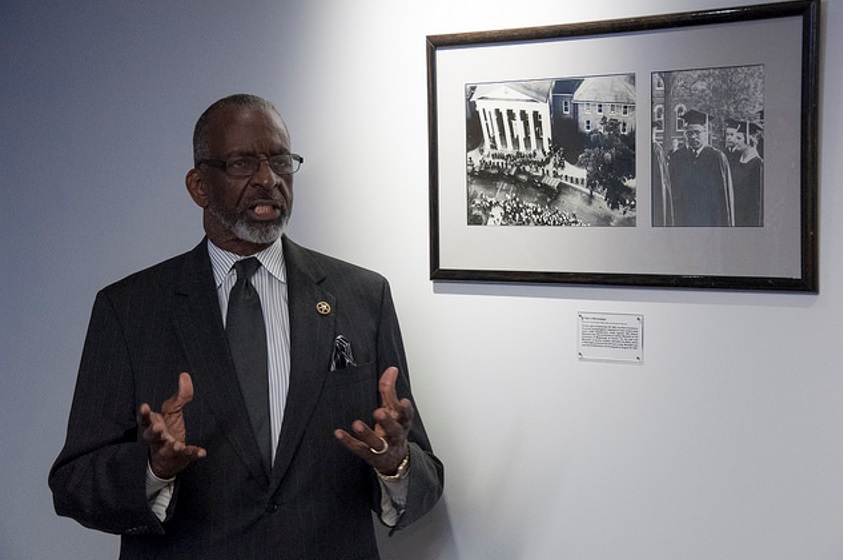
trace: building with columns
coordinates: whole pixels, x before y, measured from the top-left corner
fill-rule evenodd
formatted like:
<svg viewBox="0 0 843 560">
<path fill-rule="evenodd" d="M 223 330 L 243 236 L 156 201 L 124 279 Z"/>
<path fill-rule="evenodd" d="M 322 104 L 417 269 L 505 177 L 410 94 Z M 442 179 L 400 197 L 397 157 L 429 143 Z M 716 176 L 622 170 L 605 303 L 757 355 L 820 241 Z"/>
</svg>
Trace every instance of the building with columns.
<svg viewBox="0 0 843 560">
<path fill-rule="evenodd" d="M 495 150 L 503 152 L 532 154 L 546 154 L 550 152 L 551 133 L 550 95 L 553 81 L 540 81 L 514 82 L 477 85 L 469 100 L 474 103 L 479 117 L 486 150 Z"/>
<path fill-rule="evenodd" d="M 595 129 L 602 130 L 603 118 L 618 120 L 621 133 L 630 134 L 635 130 L 635 108 L 636 104 L 634 76 L 632 74 L 565 79 L 478 84 L 469 92 L 468 101 L 474 105 L 483 135 L 483 147 L 487 153 L 491 151 L 526 154 L 540 157 L 551 153 L 553 134 L 553 121 L 571 119 L 575 121 L 580 132 L 588 133 Z"/>
</svg>

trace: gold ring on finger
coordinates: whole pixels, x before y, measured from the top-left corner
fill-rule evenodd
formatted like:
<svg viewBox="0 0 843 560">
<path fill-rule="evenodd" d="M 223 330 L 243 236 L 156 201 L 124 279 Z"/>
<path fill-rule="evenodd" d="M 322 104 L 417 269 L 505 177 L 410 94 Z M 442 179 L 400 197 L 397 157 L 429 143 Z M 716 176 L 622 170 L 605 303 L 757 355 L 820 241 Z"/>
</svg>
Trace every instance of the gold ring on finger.
<svg viewBox="0 0 843 560">
<path fill-rule="evenodd" d="M 382 437 L 378 438 L 383 442 L 383 447 L 379 450 L 374 449 L 376 448 L 371 447 L 369 448 L 371 453 L 372 453 L 376 455 L 381 455 L 385 454 L 388 450 L 389 449 L 389 445 L 387 441 Z"/>
</svg>

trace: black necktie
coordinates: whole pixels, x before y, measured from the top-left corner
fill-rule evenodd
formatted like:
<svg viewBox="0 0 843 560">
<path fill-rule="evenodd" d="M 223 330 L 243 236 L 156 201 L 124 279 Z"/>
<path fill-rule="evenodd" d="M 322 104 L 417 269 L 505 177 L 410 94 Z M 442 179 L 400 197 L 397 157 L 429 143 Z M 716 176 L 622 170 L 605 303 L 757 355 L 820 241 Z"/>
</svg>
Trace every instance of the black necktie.
<svg viewBox="0 0 843 560">
<path fill-rule="evenodd" d="M 227 314 L 226 331 L 229 347 L 252 427 L 255 433 L 267 471 L 271 470 L 271 432 L 270 427 L 266 332 L 259 295 L 249 280 L 261 264 L 255 256 L 235 262 L 234 267 L 237 273 L 237 281 L 230 291 Z"/>
</svg>

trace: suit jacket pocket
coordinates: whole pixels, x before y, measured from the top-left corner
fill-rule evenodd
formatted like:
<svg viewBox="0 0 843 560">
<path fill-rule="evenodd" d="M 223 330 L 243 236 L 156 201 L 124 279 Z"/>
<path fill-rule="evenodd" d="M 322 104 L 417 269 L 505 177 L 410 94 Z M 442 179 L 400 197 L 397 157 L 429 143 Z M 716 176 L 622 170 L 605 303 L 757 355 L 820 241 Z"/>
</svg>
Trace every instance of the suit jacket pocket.
<svg viewBox="0 0 843 560">
<path fill-rule="evenodd" d="M 338 387 L 349 384 L 359 383 L 374 382 L 377 390 L 377 375 L 374 362 L 354 366 L 349 366 L 344 368 L 331 371 L 327 374 L 325 385 L 326 390 L 334 387 Z"/>
<path fill-rule="evenodd" d="M 378 378 L 374 362 L 357 366 L 353 366 L 329 372 L 325 381 L 320 402 L 321 413 L 331 418 L 333 428 L 339 427 L 348 428 L 354 420 L 359 419 L 370 424 L 373 411 L 379 406 Z"/>
</svg>

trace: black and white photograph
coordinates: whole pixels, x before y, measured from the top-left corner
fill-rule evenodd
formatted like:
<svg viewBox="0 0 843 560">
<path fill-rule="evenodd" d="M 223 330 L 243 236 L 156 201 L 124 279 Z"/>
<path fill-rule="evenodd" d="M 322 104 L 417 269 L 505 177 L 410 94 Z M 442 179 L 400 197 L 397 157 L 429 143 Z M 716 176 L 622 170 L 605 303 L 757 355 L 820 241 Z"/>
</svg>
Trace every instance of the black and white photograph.
<svg viewBox="0 0 843 560">
<path fill-rule="evenodd" d="M 466 177 L 468 204 L 467 224 L 478 226 L 636 226 L 637 202 L 635 176 L 636 89 L 634 74 L 475 84 L 466 84 Z"/>
<path fill-rule="evenodd" d="M 673 71 L 652 73 L 652 226 L 727 227 L 760 227 L 764 225 L 764 65 L 744 66 Z"/>
<path fill-rule="evenodd" d="M 818 25 L 816 1 L 798 1 L 626 19 L 427 36 L 431 279 L 440 280 L 626 285 L 677 288 L 807 291 L 817 290 L 817 151 Z"/>
</svg>

